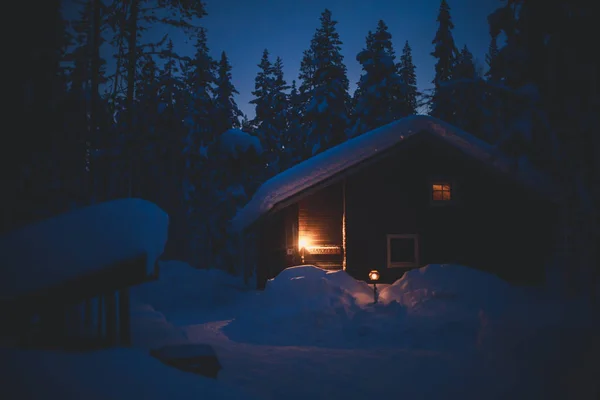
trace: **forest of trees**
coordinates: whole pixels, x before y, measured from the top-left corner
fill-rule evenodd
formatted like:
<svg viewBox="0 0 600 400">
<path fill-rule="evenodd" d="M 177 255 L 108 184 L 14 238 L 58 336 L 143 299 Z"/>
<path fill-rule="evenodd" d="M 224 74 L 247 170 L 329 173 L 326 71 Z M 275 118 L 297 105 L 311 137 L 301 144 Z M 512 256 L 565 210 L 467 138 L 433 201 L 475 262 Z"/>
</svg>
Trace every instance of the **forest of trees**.
<svg viewBox="0 0 600 400">
<path fill-rule="evenodd" d="M 442 0 L 430 52 L 436 60 L 432 93 L 418 93 L 410 43 L 392 36 L 385 21 L 373 21 L 373 30 L 366 33 L 364 48 L 355 56 L 363 71 L 354 93 L 350 93 L 340 38 L 332 12 L 324 10 L 320 17 L 320 25 L 304 52 L 298 77 L 284 77 L 283 60 L 265 49 L 255 60 L 259 67 L 252 101 L 256 114 L 250 121 L 238 108 L 231 66 L 225 51 L 215 60 L 209 52 L 209 33 L 200 25 L 207 11 L 200 0 L 83 0 L 76 20 L 65 20 L 59 0 L 46 0 L 28 23 L 35 28 L 25 35 L 16 59 L 20 86 L 15 97 L 19 127 L 13 144 L 3 146 L 6 178 L 2 227 L 6 230 L 83 205 L 123 197 L 141 197 L 157 202 L 172 218 L 168 256 L 183 259 L 199 267 L 213 266 L 233 271 L 236 252 L 226 223 L 264 181 L 297 163 L 357 135 L 412 114 L 425 107 L 431 115 L 455 125 L 492 144 L 515 158 L 515 163 L 531 162 L 559 181 L 567 198 L 562 214 L 565 256 L 583 272 L 598 264 L 594 243 L 599 243 L 598 226 L 600 163 L 598 124 L 600 105 L 599 62 L 585 40 L 593 36 L 592 10 L 586 2 L 561 0 L 535 1 L 513 0 L 499 2 L 498 9 L 489 16 L 490 44 L 484 71 L 477 67 L 467 46 L 455 44 L 450 5 Z M 156 43 L 146 43 L 144 32 L 161 25 L 182 31 L 196 44 L 194 56 L 179 55 L 168 35 Z M 262 150 L 232 151 L 222 141 L 222 134 L 233 127 L 260 139 Z M 115 68 L 109 70 L 100 48 L 111 48 Z"/>
</svg>

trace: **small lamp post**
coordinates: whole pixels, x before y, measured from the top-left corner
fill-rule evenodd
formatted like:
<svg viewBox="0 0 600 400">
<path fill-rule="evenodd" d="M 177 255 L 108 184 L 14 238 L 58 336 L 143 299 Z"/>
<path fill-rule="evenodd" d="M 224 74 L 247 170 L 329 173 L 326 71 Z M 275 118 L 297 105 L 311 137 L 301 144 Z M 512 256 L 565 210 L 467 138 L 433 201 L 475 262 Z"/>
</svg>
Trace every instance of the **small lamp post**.
<svg viewBox="0 0 600 400">
<path fill-rule="evenodd" d="M 373 283 L 374 303 L 378 303 L 378 299 L 376 282 L 380 277 L 380 273 L 376 270 L 371 270 L 369 273 L 369 278 Z"/>
</svg>

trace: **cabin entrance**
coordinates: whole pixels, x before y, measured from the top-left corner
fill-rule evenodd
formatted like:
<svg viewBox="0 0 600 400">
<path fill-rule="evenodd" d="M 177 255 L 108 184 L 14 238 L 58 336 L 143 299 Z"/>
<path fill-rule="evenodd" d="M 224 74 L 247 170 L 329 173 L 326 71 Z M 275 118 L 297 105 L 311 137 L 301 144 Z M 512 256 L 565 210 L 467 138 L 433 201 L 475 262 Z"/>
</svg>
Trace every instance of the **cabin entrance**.
<svg viewBox="0 0 600 400">
<path fill-rule="evenodd" d="M 311 264 L 324 269 L 343 269 L 343 236 L 342 229 L 343 209 L 342 184 L 331 186 L 303 199 L 299 202 L 298 219 L 298 246 L 303 264 Z"/>
</svg>

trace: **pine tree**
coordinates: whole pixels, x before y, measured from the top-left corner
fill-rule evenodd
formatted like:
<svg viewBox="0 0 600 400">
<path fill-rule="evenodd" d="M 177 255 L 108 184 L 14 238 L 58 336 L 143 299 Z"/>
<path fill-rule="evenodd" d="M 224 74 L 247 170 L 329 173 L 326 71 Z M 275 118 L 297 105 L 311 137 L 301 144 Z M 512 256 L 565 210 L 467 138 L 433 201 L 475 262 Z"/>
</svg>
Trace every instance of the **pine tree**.
<svg viewBox="0 0 600 400">
<path fill-rule="evenodd" d="M 488 17 L 492 37 L 505 36 L 505 41 L 493 62 L 493 79 L 490 84 L 502 101 L 503 139 L 497 144 L 504 149 L 509 141 L 524 143 L 513 153 L 520 164 L 528 160 L 552 175 L 560 187 L 561 199 L 558 251 L 551 266 L 559 279 L 548 283 L 561 285 L 551 289 L 559 295 L 571 294 L 591 299 L 592 313 L 597 314 L 598 281 L 600 273 L 598 247 L 596 243 L 600 242 L 600 228 L 597 222 L 600 211 L 600 136 L 597 128 L 600 124 L 600 79 L 600 62 L 585 39 L 595 35 L 597 14 L 593 3 L 562 0 L 542 2 L 517 0 L 506 3 Z"/>
<path fill-rule="evenodd" d="M 356 101 L 355 115 L 356 121 L 351 135 L 360 134 L 389 123 L 402 117 L 407 107 L 402 103 L 403 97 L 403 83 L 396 70 L 396 66 L 394 62 L 394 53 L 391 41 L 391 35 L 383 21 L 379 21 L 375 34 L 368 33 L 366 48 L 357 55 L 357 59 L 362 66 L 364 73 L 359 81 L 358 88 L 359 96 Z"/>
<path fill-rule="evenodd" d="M 404 90 L 402 96 L 402 103 L 406 106 L 405 115 L 413 115 L 417 113 L 418 101 L 418 93 L 415 68 L 412 58 L 412 50 L 407 40 L 402 50 L 402 54 L 398 66 L 398 73 L 404 85 Z"/>
<path fill-rule="evenodd" d="M 302 155 L 306 153 L 304 138 L 304 131 L 302 113 L 302 98 L 296 86 L 295 79 L 292 83 L 290 92 L 287 101 L 287 110 L 286 112 L 287 126 L 281 141 L 282 147 L 282 153 L 280 161 L 280 169 L 284 170 L 294 165 L 302 159 Z"/>
<path fill-rule="evenodd" d="M 158 42 L 140 44 L 139 39 L 143 37 L 142 33 L 147 30 L 158 25 L 179 29 L 189 36 L 195 34 L 200 28 L 193 21 L 206 15 L 203 2 L 184 0 L 160 0 L 156 2 L 148 0 L 130 0 L 132 1 L 114 1 L 107 8 L 108 12 L 107 21 L 115 33 L 112 43 L 117 49 L 117 56 L 116 69 L 112 79 L 112 106 L 116 109 L 120 109 L 118 114 L 122 116 L 116 125 L 125 139 L 123 158 L 129 165 L 125 168 L 130 171 L 125 174 L 129 178 L 127 196 L 133 196 L 136 191 L 136 171 L 140 169 L 136 164 L 140 162 L 137 157 L 141 150 L 137 147 L 143 143 L 136 125 L 140 118 L 135 115 L 136 90 L 138 62 L 144 51 L 155 53 L 157 49 L 164 45 L 167 36 Z"/>
<path fill-rule="evenodd" d="M 452 123 L 476 136 L 484 136 L 483 139 L 488 139 L 484 131 L 483 122 L 485 111 L 482 107 L 484 107 L 486 98 L 483 83 L 477 73 L 472 54 L 465 45 L 455 60 L 455 65 L 453 71 L 452 81 L 448 85 L 447 90 L 451 91 L 452 109 L 453 118 Z"/>
<path fill-rule="evenodd" d="M 215 133 L 213 125 L 213 119 L 215 111 L 215 107 L 213 101 L 213 86 L 216 80 L 214 72 L 216 66 L 215 62 L 209 54 L 207 43 L 206 30 L 201 28 L 198 33 L 195 45 L 196 51 L 194 56 L 189 63 L 190 68 L 187 77 L 187 85 L 191 95 L 190 99 L 188 125 L 190 136 L 187 143 L 192 144 L 194 149 L 199 149 L 206 146 L 215 139 Z"/>
<path fill-rule="evenodd" d="M 250 103 L 255 105 L 255 117 L 252 124 L 260 128 L 262 121 L 268 121 L 272 117 L 271 102 L 270 97 L 273 90 L 274 71 L 273 66 L 269 58 L 269 53 L 266 48 L 263 52 L 261 60 L 258 65 L 259 71 L 255 79 L 255 89 L 252 93 L 254 97 L 250 102 Z"/>
<path fill-rule="evenodd" d="M 434 85 L 433 94 L 430 101 L 430 114 L 438 118 L 451 122 L 453 117 L 451 109 L 451 97 L 449 91 L 445 85 L 452 77 L 453 69 L 457 53 L 455 43 L 452 34 L 452 30 L 454 27 L 450 14 L 450 8 L 446 0 L 442 0 L 440 6 L 437 20 L 439 24 L 436 34 L 432 43 L 434 46 L 434 51 L 430 54 L 437 59 L 435 66 L 435 76 L 433 82 Z"/>
<path fill-rule="evenodd" d="M 313 61 L 314 59 L 314 55 L 311 48 L 303 52 L 303 56 L 301 61 L 300 70 L 298 78 L 300 83 L 299 89 L 299 93 L 303 98 L 303 102 L 306 103 L 311 94 L 314 89 L 316 66 Z"/>
<path fill-rule="evenodd" d="M 279 164 L 282 148 L 281 140 L 286 129 L 287 97 L 286 92 L 288 88 L 283 76 L 283 61 L 278 56 L 274 64 L 270 62 L 268 50 L 265 49 L 260 64 L 258 65 L 260 69 L 255 80 L 255 90 L 252 92 L 255 97 L 250 103 L 256 105 L 256 116 L 252 124 L 256 127 L 255 133 L 260 139 L 264 149 L 264 156 L 268 176 L 272 175 L 279 171 Z"/>
<path fill-rule="evenodd" d="M 232 69 L 225 52 L 222 52 L 220 60 L 217 67 L 217 75 L 214 99 L 216 109 L 215 126 L 215 133 L 219 135 L 229 129 L 234 128 L 240 128 L 240 119 L 243 115 L 235 102 L 234 95 L 239 93 L 235 88 L 231 80 L 232 79 L 231 72 Z"/>
<path fill-rule="evenodd" d="M 307 141 L 310 151 L 309 156 L 325 150 L 346 140 L 346 130 L 349 124 L 349 113 L 350 97 L 348 93 L 349 84 L 346 74 L 346 70 L 341 52 L 341 41 L 335 27 L 338 23 L 332 19 L 331 11 L 325 9 L 320 18 L 321 25 L 317 30 L 312 40 L 309 54 L 312 58 L 308 65 L 315 69 L 305 113 L 305 122 L 307 129 Z"/>
<path fill-rule="evenodd" d="M 485 75 L 490 81 L 497 81 L 496 70 L 496 63 L 499 52 L 497 41 L 497 37 L 492 37 L 489 47 L 488 52 L 485 57 L 486 63 L 488 67 L 488 70 Z"/>
</svg>

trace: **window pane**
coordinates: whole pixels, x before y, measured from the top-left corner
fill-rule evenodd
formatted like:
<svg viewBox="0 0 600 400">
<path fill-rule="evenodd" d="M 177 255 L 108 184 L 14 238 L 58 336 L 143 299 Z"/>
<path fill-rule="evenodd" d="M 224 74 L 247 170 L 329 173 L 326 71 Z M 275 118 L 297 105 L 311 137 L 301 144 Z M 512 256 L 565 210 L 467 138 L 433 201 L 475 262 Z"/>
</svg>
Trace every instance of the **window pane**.
<svg viewBox="0 0 600 400">
<path fill-rule="evenodd" d="M 442 190 L 447 191 L 451 191 L 451 185 L 449 184 L 443 184 L 442 186 Z"/>
<path fill-rule="evenodd" d="M 439 184 L 433 184 L 432 187 L 433 191 L 441 191 L 443 185 Z"/>
<path fill-rule="evenodd" d="M 438 201 L 443 200 L 443 198 L 442 191 L 434 191 L 432 195 L 433 195 L 433 199 L 434 201 Z"/>
<path fill-rule="evenodd" d="M 392 238 L 389 242 L 391 259 L 389 260 L 393 263 L 406 262 L 415 262 L 415 238 Z"/>
<path fill-rule="evenodd" d="M 443 191 L 445 192 L 442 192 L 442 200 L 448 201 L 451 200 L 451 192 L 447 191 Z"/>
</svg>

